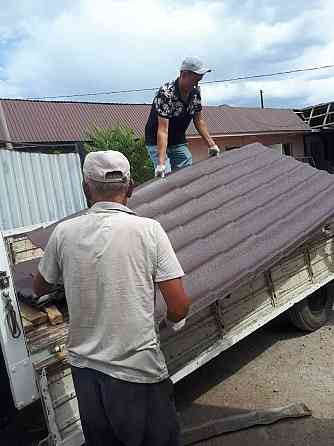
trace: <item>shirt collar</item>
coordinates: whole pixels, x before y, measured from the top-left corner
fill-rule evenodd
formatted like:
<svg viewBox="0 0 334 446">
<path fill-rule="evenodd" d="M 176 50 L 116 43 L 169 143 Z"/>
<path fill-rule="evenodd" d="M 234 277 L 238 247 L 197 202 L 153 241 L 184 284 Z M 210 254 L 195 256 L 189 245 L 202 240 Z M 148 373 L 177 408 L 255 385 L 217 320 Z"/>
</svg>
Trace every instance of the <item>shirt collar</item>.
<svg viewBox="0 0 334 446">
<path fill-rule="evenodd" d="M 180 90 L 179 85 L 179 78 L 177 78 L 174 82 L 174 86 L 175 94 L 179 100 L 183 101 L 181 98 Z M 190 92 L 188 100 L 188 103 L 184 103 L 187 105 L 190 103 L 194 95 L 198 92 L 197 88 L 192 88 L 194 89 Z"/>
<path fill-rule="evenodd" d="M 120 203 L 112 202 L 102 202 L 102 201 L 94 204 L 89 210 L 89 212 L 102 212 L 111 210 L 112 211 L 117 211 L 124 212 L 126 213 L 136 215 L 135 211 L 132 210 L 126 206 Z"/>
</svg>

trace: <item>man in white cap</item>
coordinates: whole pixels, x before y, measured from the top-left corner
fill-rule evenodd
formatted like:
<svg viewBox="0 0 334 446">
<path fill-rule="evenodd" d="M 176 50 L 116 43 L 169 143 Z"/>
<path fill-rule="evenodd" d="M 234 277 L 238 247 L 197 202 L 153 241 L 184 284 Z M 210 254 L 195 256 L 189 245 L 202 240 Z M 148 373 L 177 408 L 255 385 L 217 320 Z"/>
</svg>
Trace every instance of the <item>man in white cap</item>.
<svg viewBox="0 0 334 446">
<path fill-rule="evenodd" d="M 169 378 L 165 360 L 160 347 L 157 324 L 154 319 L 155 297 L 155 283 L 159 286 L 167 306 L 167 320 L 174 322 L 181 321 L 187 314 L 190 301 L 184 290 L 181 279 L 184 274 L 166 234 L 157 221 L 137 216 L 126 205 L 132 191 L 129 162 L 119 151 L 88 153 L 83 166 L 83 186 L 90 208 L 86 213 L 58 224 L 50 238 L 39 266 L 39 271 L 34 278 L 34 290 L 37 296 L 49 293 L 54 283 L 63 282 L 69 310 L 69 333 L 67 343 L 67 350 L 78 401 L 85 442 L 86 446 L 179 446 L 179 428 L 173 400 L 173 387 Z"/>
<path fill-rule="evenodd" d="M 155 176 L 162 177 L 171 171 L 190 166 L 192 162 L 192 156 L 187 145 L 185 133 L 192 119 L 197 130 L 208 147 L 208 156 L 214 156 L 219 155 L 220 151 L 208 131 L 202 112 L 201 97 L 198 85 L 203 76 L 211 70 L 204 65 L 202 61 L 195 57 L 188 57 L 182 63 L 180 69 L 180 76 L 174 81 L 163 84 L 154 98 L 150 114 L 145 129 L 145 143 L 150 157 L 155 167 Z"/>
</svg>

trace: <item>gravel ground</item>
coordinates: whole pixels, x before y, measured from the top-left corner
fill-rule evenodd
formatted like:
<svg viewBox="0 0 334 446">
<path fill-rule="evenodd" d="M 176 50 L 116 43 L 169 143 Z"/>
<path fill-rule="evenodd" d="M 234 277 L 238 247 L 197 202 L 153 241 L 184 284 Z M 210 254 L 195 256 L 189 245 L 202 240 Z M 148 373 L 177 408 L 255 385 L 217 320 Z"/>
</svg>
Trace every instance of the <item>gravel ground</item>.
<svg viewBox="0 0 334 446">
<path fill-rule="evenodd" d="M 304 402 L 313 412 L 312 417 L 293 420 L 285 420 L 270 426 L 252 428 L 235 433 L 227 434 L 211 440 L 197 443 L 197 445 L 214 446 L 218 445 L 231 446 L 257 445 L 274 446 L 331 446 L 334 442 L 334 310 L 328 323 L 318 331 L 306 335 L 296 331 L 283 317 L 258 331 L 233 347 L 176 385 L 177 405 L 184 423 L 188 426 L 207 421 L 215 417 L 221 417 L 249 410 L 278 407 L 296 402 Z"/>
</svg>

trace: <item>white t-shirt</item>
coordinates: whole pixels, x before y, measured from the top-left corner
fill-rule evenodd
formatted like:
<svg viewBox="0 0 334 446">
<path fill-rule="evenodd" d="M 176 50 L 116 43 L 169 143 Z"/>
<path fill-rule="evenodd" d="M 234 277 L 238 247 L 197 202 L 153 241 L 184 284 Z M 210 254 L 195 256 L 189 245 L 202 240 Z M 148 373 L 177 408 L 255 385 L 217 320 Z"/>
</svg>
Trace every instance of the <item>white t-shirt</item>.
<svg viewBox="0 0 334 446">
<path fill-rule="evenodd" d="M 46 281 L 53 284 L 63 281 L 69 310 L 69 333 L 67 343 L 70 364 L 74 366 L 93 368 L 116 378 L 132 382 L 147 383 L 160 382 L 168 376 L 167 367 L 160 346 L 157 327 L 154 319 L 155 301 L 155 283 L 180 277 L 184 275 L 167 235 L 158 222 L 154 220 L 137 216 L 128 208 L 120 204 L 108 202 L 98 202 L 85 214 L 58 224 L 51 236 L 39 266 L 39 271 Z"/>
</svg>

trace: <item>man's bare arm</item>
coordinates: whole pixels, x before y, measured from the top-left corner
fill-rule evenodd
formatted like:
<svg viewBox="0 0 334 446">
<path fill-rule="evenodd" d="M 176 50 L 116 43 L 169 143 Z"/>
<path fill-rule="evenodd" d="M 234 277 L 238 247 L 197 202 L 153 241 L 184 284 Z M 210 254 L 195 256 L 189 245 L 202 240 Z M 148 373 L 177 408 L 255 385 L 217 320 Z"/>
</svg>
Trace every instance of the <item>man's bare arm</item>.
<svg viewBox="0 0 334 446">
<path fill-rule="evenodd" d="M 54 288 L 55 287 L 54 285 L 47 282 L 39 272 L 38 272 L 34 275 L 33 280 L 33 290 L 36 296 L 39 297 L 46 294 L 50 293 Z"/>
<path fill-rule="evenodd" d="M 167 319 L 173 322 L 178 322 L 185 318 L 188 312 L 191 303 L 190 299 L 185 292 L 181 278 L 176 278 L 178 279 L 174 279 L 161 282 L 158 283 L 159 287 L 167 306 Z"/>
<path fill-rule="evenodd" d="M 168 136 L 169 120 L 165 118 L 163 118 L 159 116 L 158 119 L 157 141 L 157 142 L 159 158 L 159 164 L 161 165 L 165 165 L 166 158 L 166 154 L 168 142 Z"/>
<path fill-rule="evenodd" d="M 207 125 L 203 116 L 203 112 L 196 112 L 194 118 L 194 124 L 197 130 L 200 135 L 204 140 L 208 146 L 208 147 L 212 147 L 216 145 L 214 141 L 211 137 L 208 130 Z"/>
</svg>

